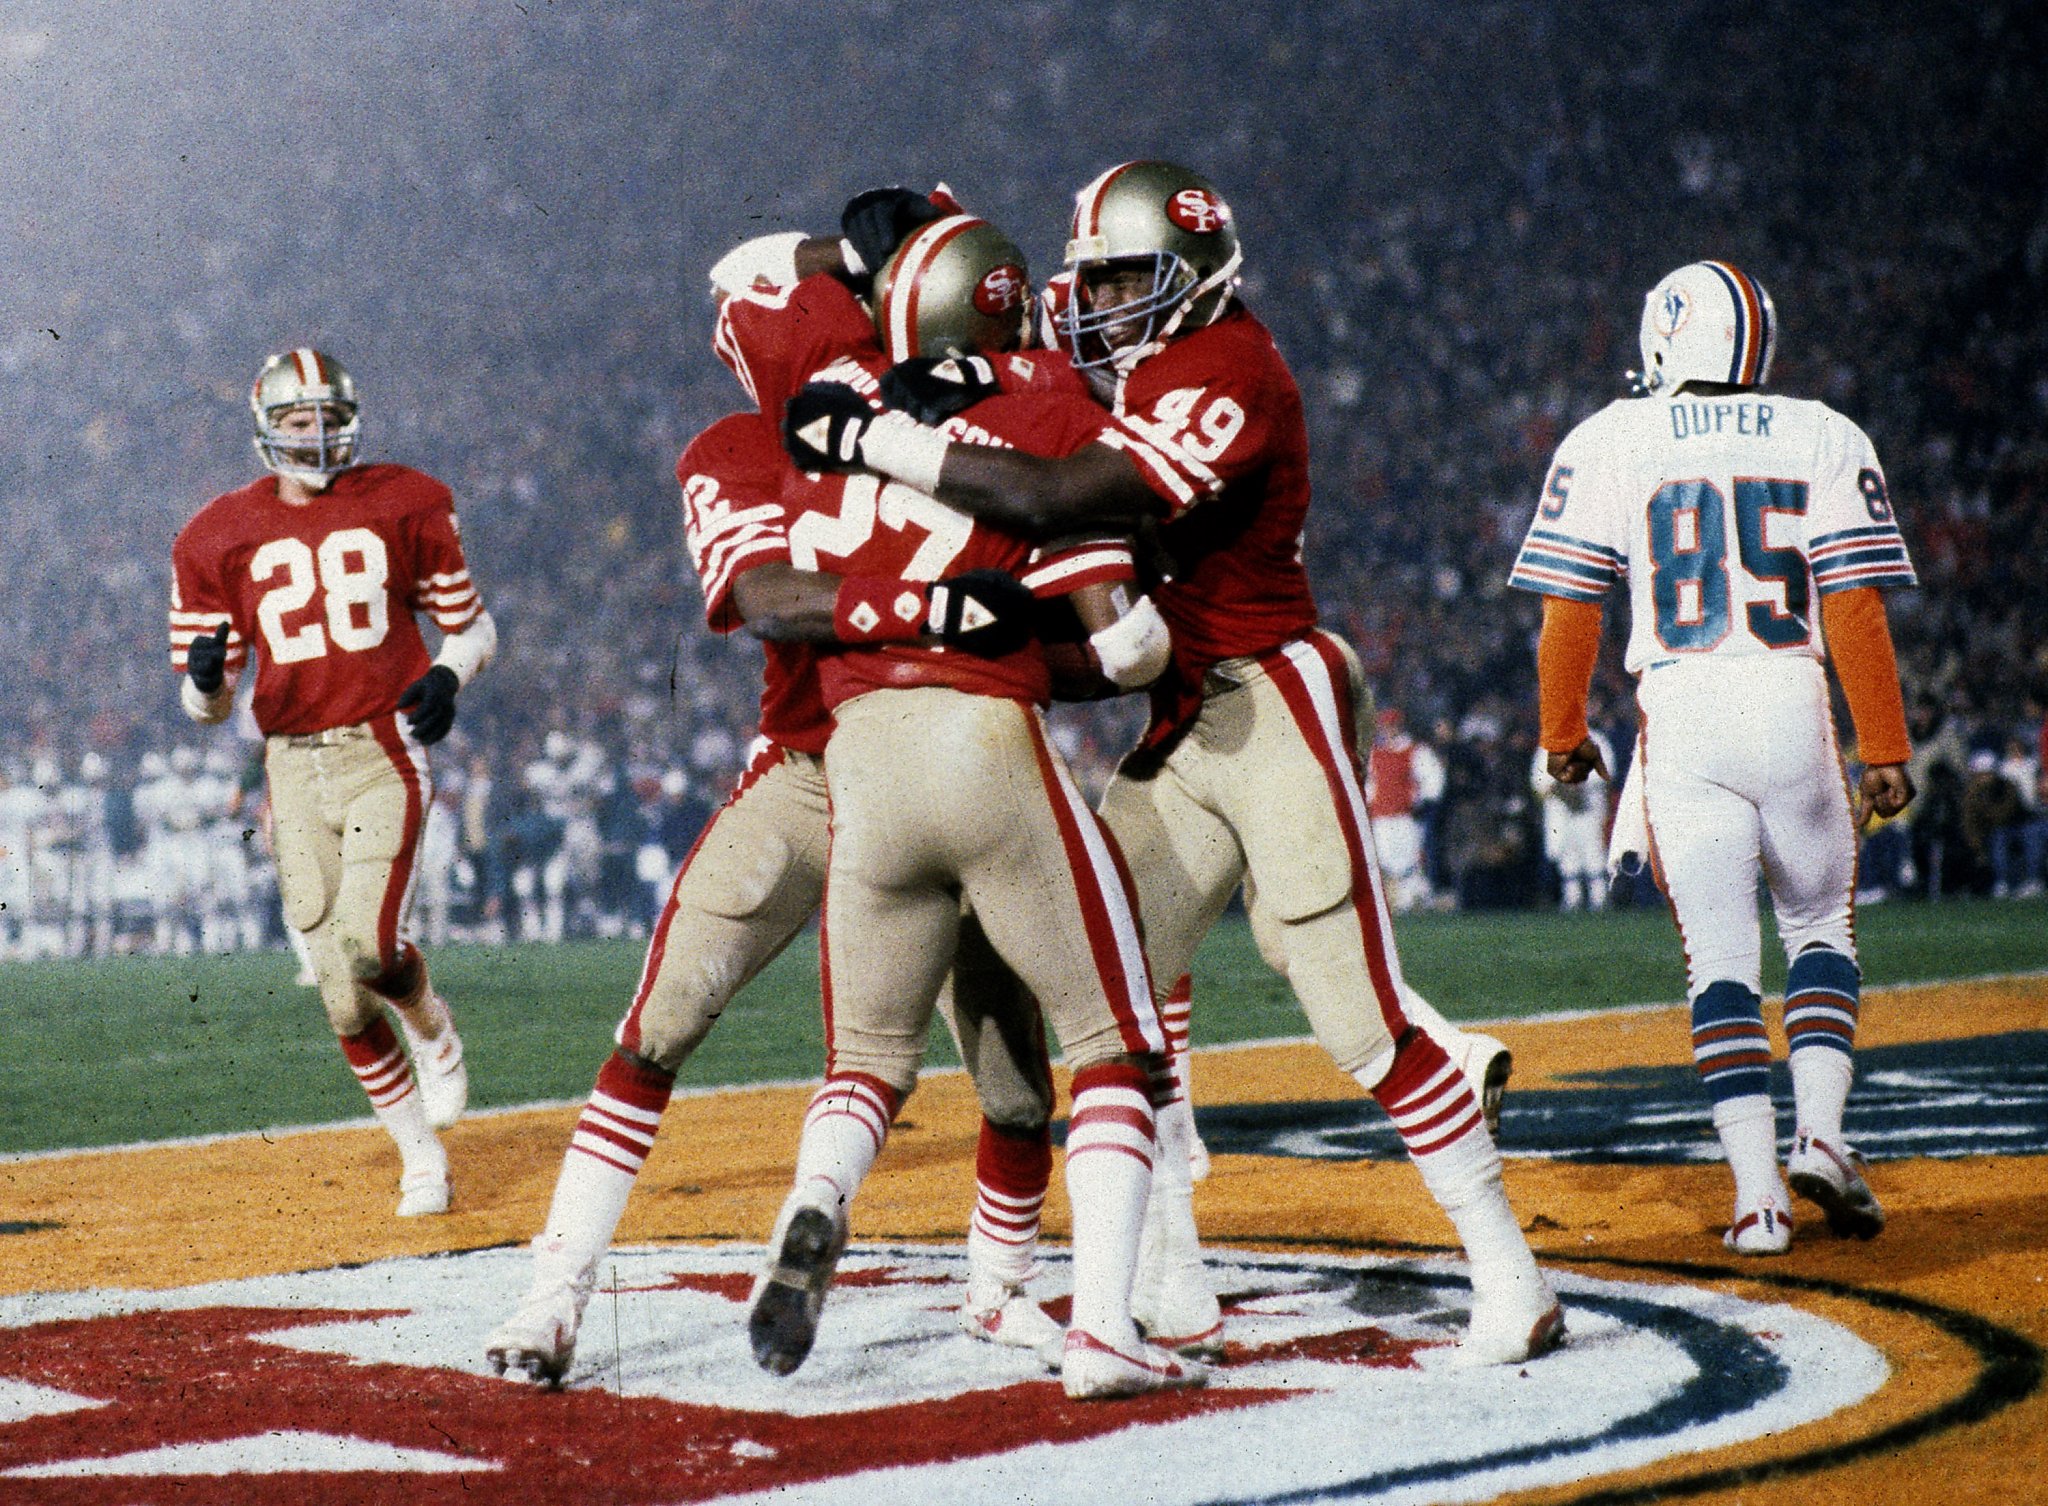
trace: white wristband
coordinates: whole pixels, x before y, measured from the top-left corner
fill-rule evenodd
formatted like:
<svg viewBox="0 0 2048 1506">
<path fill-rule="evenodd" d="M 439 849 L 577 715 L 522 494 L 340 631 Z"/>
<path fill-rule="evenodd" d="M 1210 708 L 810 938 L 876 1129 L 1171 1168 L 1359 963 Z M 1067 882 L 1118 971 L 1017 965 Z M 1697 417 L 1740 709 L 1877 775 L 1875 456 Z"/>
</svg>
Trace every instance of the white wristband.
<svg viewBox="0 0 2048 1506">
<path fill-rule="evenodd" d="M 1146 595 L 1113 623 L 1091 635 L 1089 641 L 1105 676 L 1121 689 L 1132 690 L 1148 685 L 1164 672 L 1171 658 L 1172 643 L 1169 628 L 1150 597 Z"/>
<path fill-rule="evenodd" d="M 490 661 L 496 651 L 497 635 L 493 618 L 485 610 L 458 632 L 445 635 L 434 659 L 434 664 L 450 668 L 456 675 L 459 687 L 467 685 Z"/>
<path fill-rule="evenodd" d="M 216 724 L 226 719 L 232 709 L 238 678 L 232 675 L 224 677 L 222 684 L 210 695 L 199 690 L 188 675 L 181 680 L 180 699 L 182 708 L 192 720 L 206 724 Z"/>
<path fill-rule="evenodd" d="M 905 413 L 891 411 L 880 414 L 865 427 L 860 440 L 861 460 L 871 469 L 930 495 L 936 492 L 942 466 L 952 442 L 941 432 L 919 424 Z"/>
</svg>

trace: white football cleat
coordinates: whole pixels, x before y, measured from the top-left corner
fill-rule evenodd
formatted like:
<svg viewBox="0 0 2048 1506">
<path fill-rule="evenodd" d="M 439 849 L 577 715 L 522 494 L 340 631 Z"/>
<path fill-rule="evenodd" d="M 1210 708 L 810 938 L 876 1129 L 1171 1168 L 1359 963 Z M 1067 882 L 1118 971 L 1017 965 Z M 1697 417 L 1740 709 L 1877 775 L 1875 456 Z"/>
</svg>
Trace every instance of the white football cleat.
<svg viewBox="0 0 2048 1506">
<path fill-rule="evenodd" d="M 800 1366 L 812 1347 L 822 1306 L 847 1238 L 845 1214 L 792 1200 L 785 1208 L 771 1242 L 770 1264 L 757 1281 L 748 1321 L 750 1345 L 757 1364 L 775 1375 L 790 1375 Z"/>
<path fill-rule="evenodd" d="M 416 1030 L 409 1011 L 393 1008 L 407 1041 L 427 1121 L 436 1130 L 445 1129 L 458 1122 L 467 1106 L 469 1087 L 462 1043 L 453 1025 L 451 1013 L 440 997 L 430 991 L 418 1012 L 440 1021 L 441 1028 L 431 1039 Z"/>
<path fill-rule="evenodd" d="M 407 1172 L 401 1177 L 399 1201 L 395 1215 L 402 1218 L 447 1214 L 451 1201 L 451 1185 L 447 1169 L 444 1163 L 441 1167 L 429 1167 Z"/>
<path fill-rule="evenodd" d="M 1564 1312 L 1540 1269 L 1530 1268 L 1507 1280 L 1483 1280 L 1475 1271 L 1473 1303 L 1467 1330 L 1459 1344 L 1454 1363 L 1458 1369 L 1522 1363 L 1554 1350 L 1565 1338 Z"/>
<path fill-rule="evenodd" d="M 1209 1375 L 1208 1367 L 1141 1342 L 1134 1353 L 1126 1353 L 1076 1327 L 1066 1331 L 1061 1375 L 1063 1392 L 1071 1399 L 1105 1399 L 1206 1385 Z"/>
<path fill-rule="evenodd" d="M 1499 1039 L 1477 1032 L 1463 1031 L 1453 1058 L 1480 1102 L 1489 1135 L 1498 1143 L 1502 1102 L 1513 1067 L 1512 1053 Z"/>
<path fill-rule="evenodd" d="M 1798 1131 L 1786 1167 L 1790 1190 L 1821 1207 L 1830 1230 L 1838 1236 L 1870 1240 L 1885 1228 L 1886 1215 L 1860 1172 L 1861 1155 L 1841 1142 L 1830 1142 L 1805 1130 Z"/>
<path fill-rule="evenodd" d="M 1793 1221 L 1782 1200 L 1767 1197 L 1751 1205 L 1737 1204 L 1733 1222 L 1724 1235 L 1724 1246 L 1735 1253 L 1758 1257 L 1780 1255 L 1789 1251 L 1793 1235 Z"/>
<path fill-rule="evenodd" d="M 1193 1274 L 1178 1272 L 1154 1283 L 1140 1282 L 1141 1291 L 1133 1292 L 1132 1317 L 1148 1343 L 1186 1358 L 1219 1359 L 1225 1350 L 1224 1329 L 1220 1303 L 1206 1285 L 1198 1266 Z"/>
<path fill-rule="evenodd" d="M 559 1388 L 573 1361 L 580 1321 L 595 1285 L 595 1261 L 577 1262 L 564 1254 L 561 1239 L 544 1236 L 534 1239 L 535 1267 L 532 1283 L 516 1309 L 486 1340 L 486 1356 L 496 1374 L 549 1388 Z"/>
<path fill-rule="evenodd" d="M 1049 1346 L 1059 1346 L 1065 1330 L 1021 1287 L 993 1278 L 971 1277 L 958 1316 L 961 1329 L 972 1337 L 1002 1346 L 1032 1349 L 1044 1354 Z"/>
</svg>

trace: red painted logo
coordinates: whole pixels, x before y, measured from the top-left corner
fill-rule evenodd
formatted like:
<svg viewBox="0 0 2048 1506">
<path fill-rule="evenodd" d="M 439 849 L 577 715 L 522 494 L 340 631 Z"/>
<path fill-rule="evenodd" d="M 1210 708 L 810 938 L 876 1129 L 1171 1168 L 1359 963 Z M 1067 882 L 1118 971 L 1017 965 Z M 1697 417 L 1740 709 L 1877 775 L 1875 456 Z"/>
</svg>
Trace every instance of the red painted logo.
<svg viewBox="0 0 2048 1506">
<path fill-rule="evenodd" d="M 1199 234 L 1208 234 L 1223 230 L 1230 222 L 1231 216 L 1227 205 L 1210 190 L 1199 188 L 1187 188 L 1175 193 L 1168 202 L 1167 213 L 1172 222 L 1184 230 Z"/>
<path fill-rule="evenodd" d="M 995 317 L 1016 309 L 1028 297 L 1029 287 L 1023 269 L 1013 264 L 1004 264 L 991 270 L 981 278 L 973 293 L 973 305 L 983 315 Z"/>
</svg>

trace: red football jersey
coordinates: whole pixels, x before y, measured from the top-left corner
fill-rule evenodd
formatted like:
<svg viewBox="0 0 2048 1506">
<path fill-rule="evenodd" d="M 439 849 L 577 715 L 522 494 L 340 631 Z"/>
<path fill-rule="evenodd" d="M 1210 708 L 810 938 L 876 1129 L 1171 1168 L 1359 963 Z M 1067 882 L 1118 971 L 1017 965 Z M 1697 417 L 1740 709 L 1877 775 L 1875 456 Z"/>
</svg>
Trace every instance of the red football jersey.
<svg viewBox="0 0 2048 1506">
<path fill-rule="evenodd" d="M 713 346 L 757 404 L 761 413 L 779 426 L 786 401 L 821 368 L 843 354 L 872 347 L 880 354 L 870 314 L 844 284 L 822 273 L 806 279 L 792 288 L 750 290 L 727 298 L 721 306 Z"/>
<path fill-rule="evenodd" d="M 229 620 L 227 670 L 238 672 L 256 644 L 255 720 L 265 734 L 304 734 L 361 722 L 393 711 L 403 688 L 426 672 L 431 662 L 413 613 L 427 610 L 444 633 L 461 631 L 484 611 L 465 562 L 449 489 L 431 477 L 402 465 L 382 464 L 345 469 L 312 502 L 292 506 L 281 499 L 276 478 L 268 475 L 210 502 L 187 524 L 174 542 L 170 634 L 172 668 L 184 674 L 189 644 Z"/>
<path fill-rule="evenodd" d="M 1298 388 L 1264 325 L 1240 308 L 1210 326 L 1176 338 L 1137 364 L 1117 393 L 1115 426 L 1105 441 L 1129 454 L 1170 511 L 1160 537 L 1173 562 L 1174 578 L 1154 594 L 1173 635 L 1175 664 L 1183 683 L 1199 684 L 1202 671 L 1219 660 L 1270 651 L 1312 628 L 1318 617 L 1302 560 L 1302 537 L 1309 501 L 1308 443 Z"/>
<path fill-rule="evenodd" d="M 1002 569 L 1045 597 L 1067 594 L 1088 584 L 1133 580 L 1136 570 L 1124 541 L 1087 540 L 1044 551 L 981 523 L 913 488 L 870 475 L 808 476 L 788 466 L 783 483 L 790 557 L 798 568 L 827 573 L 932 581 L 980 569 Z M 723 352 L 736 371 L 749 372 L 764 414 L 777 414 L 789 395 L 810 379 L 844 382 L 879 403 L 879 377 L 889 366 L 867 313 L 842 283 L 816 276 L 785 294 L 750 294 L 728 300 L 719 325 Z M 822 650 L 818 669 L 827 707 L 876 688 L 935 685 L 1035 702 L 1049 698 L 1050 677 L 1037 644 L 996 660 L 934 646 L 906 643 Z M 946 423 L 943 431 L 955 438 L 1058 457 L 1104 437 L 1110 420 L 1100 407 L 1080 395 L 994 396 Z"/>
<path fill-rule="evenodd" d="M 781 492 L 783 474 L 790 469 L 775 426 L 756 413 L 735 413 L 711 425 L 692 441 L 678 461 L 686 544 L 703 589 L 707 624 L 717 633 L 731 633 L 744 625 L 732 601 L 732 584 L 747 570 L 764 563 L 790 560 L 790 549 Z M 764 737 L 804 752 L 822 755 L 832 727 L 818 684 L 816 649 L 810 644 L 766 641 L 760 731 Z"/>
</svg>

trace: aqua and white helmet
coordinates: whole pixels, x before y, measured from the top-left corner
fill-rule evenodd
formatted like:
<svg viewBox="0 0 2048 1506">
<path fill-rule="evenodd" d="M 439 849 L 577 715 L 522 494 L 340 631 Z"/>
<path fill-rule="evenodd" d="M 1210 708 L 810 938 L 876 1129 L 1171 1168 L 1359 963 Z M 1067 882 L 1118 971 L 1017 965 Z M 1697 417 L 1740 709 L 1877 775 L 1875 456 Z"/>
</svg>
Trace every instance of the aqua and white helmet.
<svg viewBox="0 0 2048 1506">
<path fill-rule="evenodd" d="M 1643 364 L 1640 382 L 1646 393 L 1668 393 L 1689 382 L 1705 382 L 1743 387 L 1759 386 L 1767 380 L 1775 348 L 1776 322 L 1772 301 L 1762 285 L 1728 261 L 1704 261 L 1686 265 L 1666 275 L 1646 297 L 1639 335 Z"/>
</svg>

